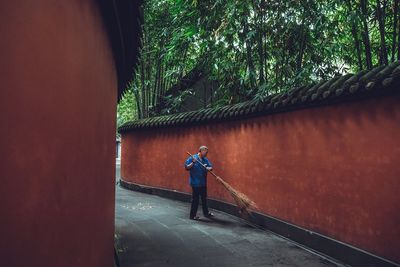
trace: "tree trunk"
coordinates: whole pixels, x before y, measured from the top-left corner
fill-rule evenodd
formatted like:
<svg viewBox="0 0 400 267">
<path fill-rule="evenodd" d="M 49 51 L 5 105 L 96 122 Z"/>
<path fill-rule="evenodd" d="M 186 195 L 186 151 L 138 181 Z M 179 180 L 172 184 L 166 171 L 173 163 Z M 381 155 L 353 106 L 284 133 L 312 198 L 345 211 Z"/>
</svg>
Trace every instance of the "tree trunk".
<svg viewBox="0 0 400 267">
<path fill-rule="evenodd" d="M 255 78 L 254 76 L 255 72 L 254 63 L 252 57 L 252 50 L 250 38 L 248 38 L 249 29 L 248 22 L 248 10 L 246 9 L 244 16 L 243 14 L 243 19 L 242 24 L 243 22 L 243 36 L 246 47 L 246 52 L 248 69 L 249 73 L 250 86 L 252 89 L 255 88 Z"/>
<path fill-rule="evenodd" d="M 182 60 L 180 63 L 179 70 L 178 79 L 177 81 L 179 84 L 182 79 L 183 77 L 184 66 L 186 62 L 187 54 L 189 48 L 189 44 L 188 42 L 186 43 L 185 44 Z"/>
<path fill-rule="evenodd" d="M 160 73 L 157 88 L 158 86 L 157 104 L 156 102 L 157 106 L 161 100 L 162 96 L 163 98 L 162 84 L 164 72 L 164 66 L 163 62 L 161 62 L 160 71 Z"/>
<path fill-rule="evenodd" d="M 163 61 L 162 56 L 164 48 L 164 38 L 161 38 L 161 40 L 159 44 L 159 51 L 157 57 L 157 63 L 155 75 L 154 86 L 153 91 L 154 89 L 153 106 L 156 106 L 159 99 L 160 91 L 160 81 L 161 77 L 162 59 Z"/>
<path fill-rule="evenodd" d="M 300 27 L 301 27 L 300 32 L 300 45 L 299 52 L 297 56 L 296 63 L 296 72 L 298 73 L 301 71 L 303 58 L 305 47 L 306 38 L 305 23 L 305 19 L 303 15 L 302 21 Z M 303 13 L 304 15 L 305 11 L 303 8 Z"/>
<path fill-rule="evenodd" d="M 134 97 L 136 102 L 137 112 L 137 114 L 139 119 L 142 118 L 141 104 L 139 92 L 137 85 L 138 84 L 133 84 L 134 89 L 133 92 Z"/>
<path fill-rule="evenodd" d="M 365 52 L 366 62 L 367 68 L 370 69 L 372 68 L 372 59 L 370 42 L 368 25 L 367 21 L 368 17 L 368 12 L 367 8 L 368 4 L 367 0 L 361 0 L 361 10 L 362 14 L 363 34 L 363 40 L 365 48 Z"/>
<path fill-rule="evenodd" d="M 396 48 L 397 30 L 398 30 L 397 27 L 398 19 L 399 13 L 398 15 L 399 0 L 394 0 L 393 13 L 393 36 L 392 41 L 391 58 L 391 62 L 394 62 L 396 57 L 395 58 L 396 52 Z M 400 31 L 399 34 L 400 36 Z"/>
<path fill-rule="evenodd" d="M 377 11 L 376 9 L 377 14 L 377 18 L 379 26 L 380 38 L 380 54 L 379 61 L 381 65 L 385 65 L 388 64 L 387 49 L 386 50 L 385 35 L 385 18 L 386 0 L 383 0 L 383 4 L 381 7 L 381 1 L 377 0 L 376 5 L 377 3 Z"/>
<path fill-rule="evenodd" d="M 147 39 L 146 41 L 147 45 L 147 49 L 146 72 L 146 101 L 147 99 L 146 105 L 146 109 L 147 107 L 146 114 L 148 118 L 150 116 L 149 109 L 149 108 L 152 104 L 151 102 L 152 98 L 152 96 L 151 98 L 153 92 L 151 89 L 151 72 L 152 66 L 151 62 L 152 62 L 151 56 L 150 37 L 151 36 L 147 35 Z"/>
<path fill-rule="evenodd" d="M 357 28 L 357 24 L 356 26 L 357 20 L 355 20 L 356 14 L 352 9 L 351 0 L 347 0 L 348 10 L 349 8 L 349 13 L 352 15 L 350 19 L 351 21 L 351 27 L 352 35 L 354 40 L 354 44 L 356 51 L 357 56 L 358 70 L 362 70 L 363 68 L 361 53 L 360 41 L 359 38 Z"/>
<path fill-rule="evenodd" d="M 147 35 L 145 31 L 145 29 L 143 29 L 143 33 L 142 42 L 143 43 L 142 48 L 140 62 L 140 67 L 141 87 L 141 95 L 142 109 L 141 107 L 142 113 L 141 111 L 142 118 L 146 118 L 148 115 L 148 108 L 147 104 L 148 102 L 147 98 L 148 98 L 147 94 L 146 77 L 146 61 L 145 54 L 147 47 Z"/>
<path fill-rule="evenodd" d="M 161 48 L 158 53 L 156 58 L 157 58 L 156 68 L 154 81 L 153 90 L 153 104 L 156 105 L 156 102 L 158 98 L 158 82 L 160 78 L 160 74 L 161 58 Z"/>
<path fill-rule="evenodd" d="M 400 60 L 400 12 L 397 12 L 397 16 L 398 30 L 398 35 L 397 33 L 398 38 L 397 59 Z M 399 10 L 400 1 L 398 0 L 396 0 L 397 6 Z"/>
<path fill-rule="evenodd" d="M 263 12 L 264 0 L 261 0 L 261 1 L 260 5 L 256 5 L 258 4 L 253 0 L 253 5 L 257 10 L 256 9 L 257 15 L 257 23 L 258 21 L 257 30 L 257 42 L 259 58 L 259 83 L 260 85 L 264 84 L 264 60 L 263 41 L 264 30 L 263 23 L 263 16 L 264 18 Z"/>
<path fill-rule="evenodd" d="M 140 119 L 141 118 L 145 118 L 146 116 L 146 109 L 147 111 L 146 104 L 146 96 L 145 77 L 145 70 L 143 57 L 141 58 L 140 67 L 141 86 L 141 110 L 142 110 Z"/>
</svg>

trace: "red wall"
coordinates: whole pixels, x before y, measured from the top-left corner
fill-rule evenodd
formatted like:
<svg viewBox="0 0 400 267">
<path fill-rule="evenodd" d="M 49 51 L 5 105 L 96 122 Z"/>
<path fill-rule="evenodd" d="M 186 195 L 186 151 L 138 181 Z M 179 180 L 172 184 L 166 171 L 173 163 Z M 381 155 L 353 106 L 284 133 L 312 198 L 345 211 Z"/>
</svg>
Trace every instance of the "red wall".
<svg viewBox="0 0 400 267">
<path fill-rule="evenodd" d="M 79 266 L 113 266 L 115 176 L 115 118 L 117 91 L 117 81 L 112 53 L 96 0 L 20 0 L 0 1 L 0 75 L 1 79 L 0 104 L 0 266 L 51 266 L 64 267 Z"/>
<path fill-rule="evenodd" d="M 371 252 L 383 257 L 400 262 L 400 215 L 399 211 L 400 195 L 400 115 L 399 96 L 396 96 L 295 111 L 237 121 L 194 126 L 157 129 L 137 130 L 122 135 L 122 176 L 124 180 L 137 183 L 189 192 L 188 174 L 182 166 L 186 157 L 185 150 L 195 153 L 199 145 L 206 144 L 209 148 L 209 158 L 214 164 L 215 172 L 256 202 L 261 212 L 334 238 Z M 231 201 L 229 194 L 209 176 L 209 197 Z"/>
</svg>

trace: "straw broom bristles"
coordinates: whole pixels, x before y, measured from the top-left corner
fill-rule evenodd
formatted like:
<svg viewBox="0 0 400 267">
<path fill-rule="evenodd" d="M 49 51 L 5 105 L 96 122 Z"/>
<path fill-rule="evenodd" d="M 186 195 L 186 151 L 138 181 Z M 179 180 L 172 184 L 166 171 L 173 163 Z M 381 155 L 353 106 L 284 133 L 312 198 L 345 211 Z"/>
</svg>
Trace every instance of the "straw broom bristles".
<svg viewBox="0 0 400 267">
<path fill-rule="evenodd" d="M 219 182 L 226 188 L 233 198 L 235 202 L 239 208 L 239 213 L 247 216 L 251 215 L 249 209 L 252 208 L 254 209 L 257 208 L 256 204 L 251 200 L 244 194 L 238 191 L 220 177 L 213 172 L 214 171 L 206 170 L 209 172 L 215 177 L 218 182 Z M 199 162 L 203 167 L 207 169 L 205 165 L 203 163 Z M 188 152 L 186 153 L 193 157 L 193 155 Z"/>
<path fill-rule="evenodd" d="M 233 198 L 239 208 L 239 213 L 247 215 L 250 215 L 249 209 L 252 208 L 256 208 L 256 204 L 251 200 L 244 194 L 238 191 L 221 178 L 218 176 L 216 176 L 217 181 L 218 181 L 226 188 Z"/>
</svg>

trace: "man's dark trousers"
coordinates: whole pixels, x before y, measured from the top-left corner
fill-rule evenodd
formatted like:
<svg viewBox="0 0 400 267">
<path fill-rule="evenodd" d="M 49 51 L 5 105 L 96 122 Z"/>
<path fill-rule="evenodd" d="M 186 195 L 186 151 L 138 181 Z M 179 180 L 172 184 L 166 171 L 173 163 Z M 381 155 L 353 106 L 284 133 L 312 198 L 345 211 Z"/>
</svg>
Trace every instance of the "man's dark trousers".
<svg viewBox="0 0 400 267">
<path fill-rule="evenodd" d="M 192 186 L 192 200 L 190 214 L 190 218 L 194 218 L 196 215 L 198 207 L 199 202 L 199 198 L 201 195 L 202 203 L 203 215 L 206 216 L 209 214 L 207 203 L 207 187 L 205 186 L 200 186 L 198 187 Z"/>
</svg>

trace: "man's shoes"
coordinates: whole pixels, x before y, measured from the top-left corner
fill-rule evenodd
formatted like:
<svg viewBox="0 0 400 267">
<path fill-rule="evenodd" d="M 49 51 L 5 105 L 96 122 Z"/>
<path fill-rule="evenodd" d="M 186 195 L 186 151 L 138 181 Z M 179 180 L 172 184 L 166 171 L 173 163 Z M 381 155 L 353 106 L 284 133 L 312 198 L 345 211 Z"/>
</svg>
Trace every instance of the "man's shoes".
<svg viewBox="0 0 400 267">
<path fill-rule="evenodd" d="M 214 217 L 214 214 L 210 212 L 206 215 L 205 216 L 205 217 L 210 218 L 210 217 Z"/>
<path fill-rule="evenodd" d="M 193 216 L 195 217 L 190 217 L 191 220 L 198 220 L 201 218 L 198 216 Z"/>
</svg>

